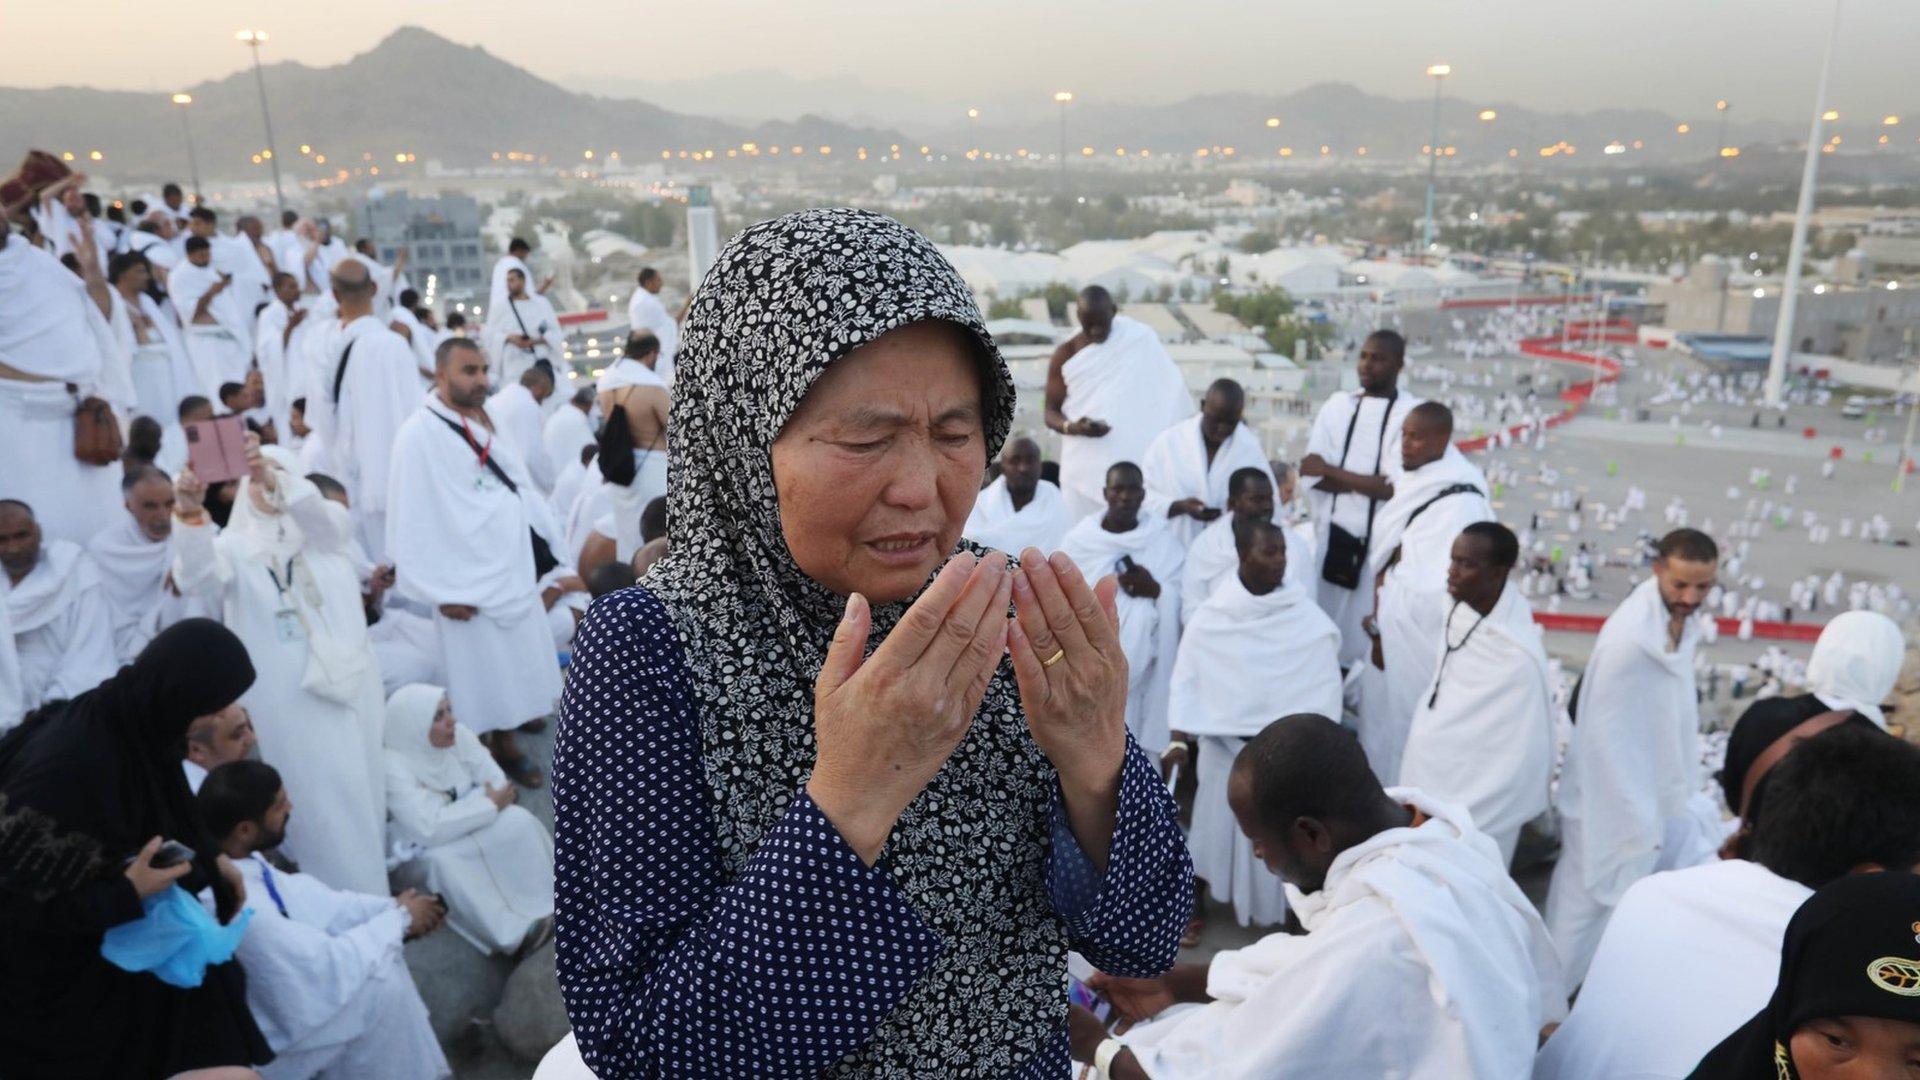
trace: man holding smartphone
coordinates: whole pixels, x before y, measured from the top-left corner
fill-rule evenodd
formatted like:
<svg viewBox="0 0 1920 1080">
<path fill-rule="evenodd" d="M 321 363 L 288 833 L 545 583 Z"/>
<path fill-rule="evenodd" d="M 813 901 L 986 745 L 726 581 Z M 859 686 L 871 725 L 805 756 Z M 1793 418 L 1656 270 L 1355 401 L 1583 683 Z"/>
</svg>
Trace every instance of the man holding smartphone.
<svg viewBox="0 0 1920 1080">
<path fill-rule="evenodd" d="M 218 271 L 213 262 L 210 239 L 194 234 L 185 240 L 186 261 L 173 269 L 169 279 L 169 293 L 186 326 L 186 346 L 200 392 L 217 401 L 219 388 L 227 382 L 243 383 L 252 362 L 251 319 L 231 290 L 233 275 Z"/>
</svg>

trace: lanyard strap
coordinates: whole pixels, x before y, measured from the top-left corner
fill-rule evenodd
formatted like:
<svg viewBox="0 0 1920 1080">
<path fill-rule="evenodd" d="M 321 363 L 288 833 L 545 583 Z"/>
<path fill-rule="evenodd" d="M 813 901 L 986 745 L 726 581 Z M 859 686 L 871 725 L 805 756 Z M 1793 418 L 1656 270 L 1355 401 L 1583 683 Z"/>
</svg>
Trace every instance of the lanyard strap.
<svg viewBox="0 0 1920 1080">
<path fill-rule="evenodd" d="M 288 557 L 286 568 L 286 576 L 284 582 L 271 563 L 267 566 L 267 571 L 284 605 L 294 580 L 294 561 L 297 555 Z"/>
<path fill-rule="evenodd" d="M 1378 438 L 1374 469 L 1377 474 L 1383 462 L 1385 433 L 1390 421 L 1392 410 L 1397 400 L 1397 387 L 1385 398 L 1386 406 L 1382 416 Z M 1345 469 L 1359 415 L 1368 396 L 1363 392 L 1356 397 L 1354 410 L 1343 444 L 1339 467 Z M 1369 497 L 1366 533 L 1362 539 L 1364 545 L 1370 545 L 1371 531 L 1379 503 Z M 1328 515 L 1331 520 L 1334 505 L 1341 493 L 1337 492 L 1329 500 Z"/>
<path fill-rule="evenodd" d="M 276 887 L 273 874 L 270 865 L 257 852 L 253 857 L 260 866 L 264 885 L 270 898 L 282 917 L 290 918 L 289 914 L 283 900 Z"/>
<path fill-rule="evenodd" d="M 1436 707 L 1439 688 L 1447 662 L 1455 652 L 1465 647 L 1487 616 L 1482 614 L 1468 630 L 1457 645 L 1446 639 L 1454 616 L 1462 602 L 1456 600 L 1449 610 L 1447 618 L 1443 626 L 1443 637 L 1445 648 L 1435 675 L 1434 685 L 1427 704 L 1429 708 Z"/>
</svg>

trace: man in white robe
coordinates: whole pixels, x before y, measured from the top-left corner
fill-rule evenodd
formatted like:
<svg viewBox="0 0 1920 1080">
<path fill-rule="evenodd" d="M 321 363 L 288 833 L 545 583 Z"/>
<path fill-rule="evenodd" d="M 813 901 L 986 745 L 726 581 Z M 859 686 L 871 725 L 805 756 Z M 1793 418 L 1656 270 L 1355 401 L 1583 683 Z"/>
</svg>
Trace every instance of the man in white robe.
<svg viewBox="0 0 1920 1080">
<path fill-rule="evenodd" d="M 1136 980 L 1095 973 L 1089 982 L 1128 1019 L 1161 1016 L 1131 1029 L 1112 1047 L 1093 1016 L 1076 1006 L 1068 1024 L 1076 1060 L 1107 1056 L 1115 1080 L 1211 1080 L 1218 1077 L 1399 1077 L 1411 1080 L 1526 1077 L 1541 1028 L 1565 1014 L 1554 949 L 1537 914 L 1498 861 L 1497 849 L 1456 809 L 1413 789 L 1381 790 L 1353 737 L 1324 717 L 1297 715 L 1276 721 L 1253 739 L 1235 761 L 1228 794 L 1237 819 L 1270 869 L 1285 879 L 1291 905 L 1308 934 L 1273 933 L 1242 949 L 1222 951 L 1206 964 L 1183 963 L 1157 979 Z"/>
<path fill-rule="evenodd" d="M 403 246 L 398 252 L 392 265 L 388 266 L 378 262 L 376 247 L 370 239 L 362 237 L 344 257 L 364 264 L 375 283 L 374 314 L 379 318 L 388 319 L 399 300 L 399 293 L 406 288 L 405 266 L 409 250 Z"/>
<path fill-rule="evenodd" d="M 126 412 L 132 417 L 149 416 L 164 428 L 175 425 L 177 407 L 181 394 L 176 391 L 176 372 L 192 372 L 179 339 L 178 328 L 157 321 L 148 313 L 157 309 L 145 291 L 151 282 L 151 273 L 144 259 L 132 254 L 120 254 L 111 259 L 108 276 L 112 305 L 108 321 L 120 355 L 125 358 L 130 401 Z M 189 394 L 198 387 L 188 382 Z"/>
<path fill-rule="evenodd" d="M 263 380 L 266 410 L 284 441 L 290 433 L 291 402 L 305 393 L 296 393 L 296 376 L 303 374 L 297 369 L 304 363 L 307 336 L 318 328 L 319 323 L 308 323 L 309 309 L 302 304 L 299 280 L 289 273 L 281 272 L 273 276 L 271 299 L 260 311 L 255 326 L 255 361 Z"/>
<path fill-rule="evenodd" d="M 434 365 L 434 352 L 441 338 L 438 332 L 423 322 L 415 310 L 419 303 L 419 294 L 410 288 L 402 291 L 388 314 L 390 328 L 407 340 L 413 350 L 423 386 L 431 384 Z"/>
<path fill-rule="evenodd" d="M 670 387 L 674 374 L 674 360 L 679 338 L 679 323 L 658 298 L 665 279 L 656 268 L 650 266 L 639 270 L 637 286 L 628 306 L 629 333 L 651 332 L 660 343 L 660 354 L 654 369 Z"/>
<path fill-rule="evenodd" d="M 121 462 L 96 465 L 78 460 L 75 454 L 75 411 L 80 397 L 102 393 L 117 349 L 108 319 L 112 310 L 112 288 L 98 271 L 90 231 L 74 234 L 84 256 L 78 277 L 52 256 L 15 235 L 0 230 L 0 496 L 31 505 L 49 537 L 82 543 L 115 520 Z"/>
<path fill-rule="evenodd" d="M 594 386 L 582 386 L 575 390 L 565 405 L 555 409 L 543 422 L 542 441 L 549 460 L 558 471 L 565 471 L 568 465 L 579 461 L 581 449 L 595 442 L 593 414 L 596 391 Z M 562 503 L 556 498 L 556 511 L 564 516 L 571 506 L 571 500 Z"/>
<path fill-rule="evenodd" d="M 195 718 L 187 729 L 182 767 L 192 790 L 197 794 L 210 771 L 230 762 L 256 758 L 258 744 L 250 713 L 237 701 L 216 713 Z"/>
<path fill-rule="evenodd" d="M 279 220 L 280 226 L 266 234 L 262 241 L 271 256 L 276 270 L 292 274 L 302 282 L 302 291 L 305 291 L 302 257 L 304 245 L 296 229 L 300 221 L 298 211 L 286 210 L 281 213 Z"/>
<path fill-rule="evenodd" d="M 435 898 L 411 890 L 396 897 L 333 888 L 306 874 L 277 872 L 260 853 L 280 843 L 293 805 L 272 766 L 246 761 L 225 765 L 210 774 L 195 797 L 201 816 L 245 881 L 245 906 L 253 915 L 235 955 L 247 972 L 247 1004 L 276 1058 L 258 1069 L 265 1080 L 303 1080 L 318 1076 L 403 1076 L 434 1080 L 451 1074 L 405 962 L 403 942 L 437 930 L 445 918 Z"/>
<path fill-rule="evenodd" d="M 1394 495 L 1393 484 L 1400 472 L 1401 425 L 1419 399 L 1399 391 L 1397 381 L 1404 363 L 1405 341 L 1394 331 L 1382 330 L 1370 335 L 1362 345 L 1358 365 L 1360 392 L 1334 391 L 1317 414 L 1299 472 L 1307 483 L 1307 505 L 1315 530 L 1315 547 L 1323 565 L 1314 572 L 1320 604 L 1342 629 L 1342 667 L 1350 666 L 1367 655 L 1371 642 L 1360 623 L 1373 609 L 1374 582 L 1366 567 L 1372 523 L 1382 505 Z M 1325 580 L 1327 563 L 1351 573 L 1351 586 Z M 1335 535 L 1349 537 L 1337 551 L 1331 544 Z"/>
<path fill-rule="evenodd" d="M 351 253 L 344 242 L 332 234 L 330 222 L 325 218 L 299 222 L 296 231 L 302 241 L 300 260 L 312 292 L 325 293 L 330 290 L 330 277 L 334 268 Z"/>
<path fill-rule="evenodd" d="M 23 709 L 29 712 L 49 702 L 74 698 L 98 685 L 119 669 L 109 614 L 97 569 L 77 544 L 60 539 L 45 540 L 29 506 L 13 500 L 0 500 L 0 603 L 5 605 L 19 666 Z"/>
<path fill-rule="evenodd" d="M 113 629 L 117 664 L 129 663 L 159 631 L 185 618 L 215 614 L 196 598 L 183 596 L 170 578 L 174 552 L 171 541 L 175 494 L 172 480 L 157 467 L 130 467 L 122 484 L 125 513 L 117 525 L 96 535 L 88 542 L 87 550 L 101 579 Z"/>
<path fill-rule="evenodd" d="M 1193 752 L 1197 783 L 1189 841 L 1197 879 L 1205 883 L 1216 900 L 1231 903 L 1241 925 L 1275 926 L 1285 919 L 1287 901 L 1278 878 L 1261 866 L 1250 841 L 1237 827 L 1227 800 L 1228 778 L 1234 759 L 1244 745 L 1277 717 L 1301 713 L 1335 716 L 1341 705 L 1342 681 L 1337 659 L 1339 632 L 1305 589 L 1287 582 L 1288 556 L 1284 530 L 1270 521 L 1250 520 L 1238 527 L 1240 566 L 1197 611 L 1182 635 L 1172 673 L 1169 714 L 1175 737 L 1168 756 L 1177 760 Z"/>
<path fill-rule="evenodd" d="M 349 260 L 342 262 L 331 278 L 339 313 L 338 321 L 326 326 L 317 346 L 327 365 L 320 383 L 307 398 L 307 419 L 326 447 L 323 471 L 341 481 L 351 494 L 357 535 L 374 562 L 384 561 L 390 457 L 396 434 L 423 398 L 412 352 L 407 342 L 371 313 L 373 282 L 362 262 Z"/>
<path fill-rule="evenodd" d="M 1081 292 L 1076 313 L 1083 330 L 1056 349 L 1049 364 L 1045 394 L 1045 424 L 1062 436 L 1059 486 L 1075 519 L 1103 511 L 1106 470 L 1117 461 L 1142 462 L 1152 441 L 1169 427 L 1192 414 L 1192 401 L 1182 376 L 1151 327 L 1117 314 L 1112 296 L 1101 286 L 1090 286 Z"/>
<path fill-rule="evenodd" d="M 500 439 L 526 466 L 535 486 L 543 497 L 551 493 L 556 478 L 554 466 L 547 455 L 542 435 L 542 405 L 554 392 L 552 369 L 537 365 L 527 369 L 517 380 L 492 394 L 487 403 L 486 410 Z"/>
<path fill-rule="evenodd" d="M 232 279 L 213 265 L 210 241 L 203 237 L 191 235 L 186 242 L 186 260 L 174 269 L 169 278 L 169 293 L 185 327 L 186 348 L 194 366 L 198 392 L 217 400 L 219 387 L 225 383 L 243 383 L 252 361 L 252 320 L 231 291 Z"/>
<path fill-rule="evenodd" d="M 494 733 L 491 748 L 517 782 L 534 787 L 542 780 L 513 742 L 512 729 L 550 714 L 560 691 L 560 678 L 546 611 L 539 593 L 531 537 L 540 503 L 525 467 L 492 429 L 486 412 L 487 376 L 485 355 L 471 342 L 451 341 L 441 345 L 436 388 L 406 422 L 394 443 L 387 545 L 402 593 L 434 609 L 450 701 L 463 722 L 478 733 Z"/>
<path fill-rule="evenodd" d="M 1060 546 L 1090 583 L 1111 573 L 1118 577 L 1119 634 L 1130 672 L 1126 723 L 1142 747 L 1156 754 L 1167 746 L 1169 735 L 1167 708 L 1171 672 L 1179 638 L 1179 586 L 1184 550 L 1164 518 L 1147 518 L 1140 513 L 1145 496 L 1144 481 L 1137 465 L 1122 461 L 1108 468 L 1104 490 L 1107 511 L 1084 518 L 1065 535 Z"/>
<path fill-rule="evenodd" d="M 532 250 L 530 245 L 524 238 L 514 237 L 509 242 L 506 254 L 497 260 L 491 271 L 488 307 L 488 312 L 505 304 L 508 293 L 507 274 L 517 269 L 526 281 L 532 281 L 532 274 L 526 259 Z"/>
<path fill-rule="evenodd" d="M 272 273 L 261 258 L 251 237 L 240 231 L 225 236 L 218 232 L 216 213 L 210 208 L 198 205 L 189 214 L 188 234 L 208 240 L 213 270 L 231 280 L 227 292 L 250 331 L 253 312 L 267 298 Z M 245 340 L 250 349 L 252 340 L 248 336 Z"/>
<path fill-rule="evenodd" d="M 546 297 L 531 291 L 525 273 L 510 269 L 507 274 L 507 294 L 503 302 L 489 310 L 485 329 L 488 350 L 495 362 L 494 380 L 503 385 L 512 383 L 538 360 L 546 360 L 550 367 L 558 364 L 564 356 L 565 342 L 557 313 Z"/>
<path fill-rule="evenodd" d="M 1396 782 L 1410 722 L 1420 693 L 1431 683 L 1447 608 L 1446 585 L 1453 540 L 1468 523 L 1494 520 L 1485 476 L 1453 446 L 1451 412 L 1438 402 L 1424 402 L 1409 413 L 1402 428 L 1402 453 L 1405 469 L 1396 480 L 1394 494 L 1376 516 L 1367 572 L 1376 581 L 1374 620 L 1362 626 L 1378 643 L 1360 679 L 1359 737 L 1385 782 Z"/>
<path fill-rule="evenodd" d="M 1604 623 L 1575 694 L 1573 736 L 1567 748 L 1555 802 L 1561 820 L 1562 850 L 1551 881 L 1546 914 L 1567 969 L 1569 994 L 1579 986 L 1612 909 L 1629 886 L 1652 872 L 1694 865 L 1717 849 L 1720 838 L 1708 829 L 1720 817 L 1716 806 L 1702 792 L 1699 710 L 1695 679 L 1695 656 L 1702 632 L 1694 616 L 1715 584 L 1719 554 L 1715 541 L 1697 530 L 1680 527 L 1661 539 L 1651 578 L 1637 586 Z"/>
<path fill-rule="evenodd" d="M 1476 827 L 1495 841 L 1510 864 L 1522 826 L 1547 809 L 1553 755 L 1554 723 L 1549 662 L 1529 604 L 1509 578 L 1520 553 L 1516 536 L 1497 522 L 1470 523 L 1452 543 L 1446 590 L 1451 602 L 1445 611 L 1434 674 L 1417 699 L 1399 772 L 1400 785 L 1420 789 L 1470 812 Z"/>
<path fill-rule="evenodd" d="M 965 536 L 981 544 L 1017 556 L 1029 546 L 1048 553 L 1058 550 L 1067 531 L 1074 524 L 1058 486 L 1041 478 L 1041 453 L 1037 442 L 1021 436 L 1010 441 L 1000 456 L 1000 475 L 980 492 L 963 530 Z"/>
<path fill-rule="evenodd" d="M 1203 397 L 1200 412 L 1169 427 L 1152 441 L 1142 462 L 1148 493 L 1143 513 L 1167 517 L 1177 534 L 1189 545 L 1205 527 L 1223 516 L 1230 476 L 1240 468 L 1255 468 L 1266 474 L 1269 467 L 1256 435 L 1243 423 L 1245 391 L 1237 381 L 1222 378 L 1214 382 Z"/>
<path fill-rule="evenodd" d="M 0 735 L 18 724 L 27 712 L 26 692 L 15 638 L 11 628 L 11 620 L 6 603 L 0 603 Z"/>
<path fill-rule="evenodd" d="M 1266 471 L 1249 467 L 1236 470 L 1228 479 L 1225 516 L 1207 526 L 1189 546 L 1183 566 L 1181 589 L 1181 624 L 1190 623 L 1195 613 L 1218 586 L 1239 572 L 1240 560 L 1235 532 L 1237 523 L 1276 521 L 1275 490 Z M 1300 586 L 1311 595 L 1313 591 L 1310 541 L 1291 528 L 1284 530 L 1287 551 L 1286 584 Z"/>
<path fill-rule="evenodd" d="M 1846 725 L 1798 743 L 1766 778 L 1768 796 L 1745 846 L 1745 856 L 1647 876 L 1628 888 L 1609 921 L 1571 1014 L 1539 1051 L 1535 1080 L 1613 1080 L 1620 1077 L 1687 1078 L 1704 1055 L 1766 1005 L 1779 972 L 1781 945 L 1787 923 L 1812 892 L 1861 867 L 1907 872 L 1920 865 L 1920 752 L 1906 742 Z"/>
</svg>

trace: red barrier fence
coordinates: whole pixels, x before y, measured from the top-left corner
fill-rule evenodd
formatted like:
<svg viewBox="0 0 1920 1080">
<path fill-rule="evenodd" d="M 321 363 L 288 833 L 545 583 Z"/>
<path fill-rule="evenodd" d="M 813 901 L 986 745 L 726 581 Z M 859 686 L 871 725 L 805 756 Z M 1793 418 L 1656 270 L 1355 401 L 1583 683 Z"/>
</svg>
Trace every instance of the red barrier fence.
<svg viewBox="0 0 1920 1080">
<path fill-rule="evenodd" d="M 1617 382 L 1621 368 L 1618 363 L 1604 357 L 1560 348 L 1561 337 L 1543 337 L 1523 340 L 1519 352 L 1528 356 L 1582 366 L 1598 376 L 1573 385 L 1559 395 L 1566 406 L 1562 411 L 1545 419 L 1544 427 L 1557 427 L 1576 416 L 1590 398 L 1597 383 Z M 1456 445 L 1463 453 L 1485 450 L 1494 441 L 1495 435 L 1488 434 L 1457 441 Z M 1636 335 L 1629 333 L 1599 334 L 1598 340 L 1610 343 L 1631 343 L 1637 340 Z M 1511 438 L 1532 427 L 1531 423 L 1511 425 L 1505 432 Z"/>
<path fill-rule="evenodd" d="M 1752 636 L 1756 639 L 1814 643 L 1824 628 L 1824 624 L 1758 621 L 1754 623 Z M 1545 630 L 1597 634 L 1604 623 L 1604 616 L 1539 612 L 1535 611 L 1533 620 Z M 1734 638 L 1739 632 L 1740 620 L 1716 617 L 1715 622 L 1720 634 Z"/>
<path fill-rule="evenodd" d="M 1567 305 L 1576 304 L 1591 305 L 1593 301 L 1592 293 L 1579 294 L 1563 294 L 1484 298 L 1460 298 L 1444 300 L 1438 305 L 1442 310 L 1519 306 Z"/>
</svg>

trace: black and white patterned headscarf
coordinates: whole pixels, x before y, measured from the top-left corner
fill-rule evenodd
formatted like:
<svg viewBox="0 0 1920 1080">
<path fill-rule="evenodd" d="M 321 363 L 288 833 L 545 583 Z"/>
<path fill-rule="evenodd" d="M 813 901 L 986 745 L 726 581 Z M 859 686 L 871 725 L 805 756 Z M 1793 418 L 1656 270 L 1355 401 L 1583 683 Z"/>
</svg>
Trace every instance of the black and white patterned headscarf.
<svg viewBox="0 0 1920 1080">
<path fill-rule="evenodd" d="M 813 688 L 845 601 L 800 571 L 782 534 L 771 464 L 771 444 L 826 367 L 890 330 L 923 320 L 946 320 L 966 328 L 979 343 L 988 456 L 999 452 L 1016 404 L 1012 379 L 963 280 L 929 240 L 886 216 L 845 208 L 806 210 L 749 227 L 728 243 L 694 295 L 679 350 L 670 420 L 669 553 L 642 582 L 670 611 L 695 684 L 704 767 L 724 866 L 738 874 L 809 776 L 815 760 Z M 1066 932 L 1048 904 L 1046 862 L 1054 772 L 1029 735 L 1010 666 L 1003 661 L 961 746 L 897 822 L 884 853 L 887 872 L 948 948 L 864 1048 L 830 1071 L 830 1075 L 901 1075 L 938 1061 L 944 1076 L 1003 1076 L 1055 1037 L 1063 1023 Z M 909 602 L 874 607 L 872 643 L 879 644 Z"/>
</svg>

